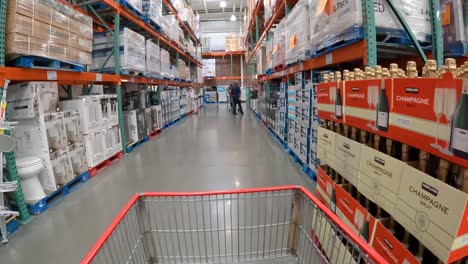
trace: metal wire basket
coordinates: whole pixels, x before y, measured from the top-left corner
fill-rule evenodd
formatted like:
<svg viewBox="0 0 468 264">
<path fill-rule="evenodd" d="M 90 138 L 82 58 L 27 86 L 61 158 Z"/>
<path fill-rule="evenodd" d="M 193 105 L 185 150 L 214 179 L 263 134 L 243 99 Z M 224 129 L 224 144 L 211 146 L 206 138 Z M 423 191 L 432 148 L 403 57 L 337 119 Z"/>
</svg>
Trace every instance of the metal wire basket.
<svg viewBox="0 0 468 264">
<path fill-rule="evenodd" d="M 82 263 L 284 263 L 387 263 L 367 243 L 355 234 L 338 218 L 303 187 L 287 186 L 281 187 L 230 191 L 198 193 L 141 193 L 134 196 L 111 224 L 82 261 Z"/>
</svg>

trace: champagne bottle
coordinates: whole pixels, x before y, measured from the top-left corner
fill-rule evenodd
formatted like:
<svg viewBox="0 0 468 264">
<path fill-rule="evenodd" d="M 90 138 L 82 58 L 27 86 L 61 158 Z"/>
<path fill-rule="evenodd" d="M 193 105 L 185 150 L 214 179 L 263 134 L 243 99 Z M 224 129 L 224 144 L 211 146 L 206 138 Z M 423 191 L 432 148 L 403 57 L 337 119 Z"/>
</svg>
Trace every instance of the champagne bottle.
<svg viewBox="0 0 468 264">
<path fill-rule="evenodd" d="M 385 132 L 388 131 L 389 115 L 389 107 L 388 98 L 386 93 L 385 82 L 383 79 L 381 82 L 381 88 L 379 97 L 376 109 L 377 109 L 376 117 L 376 121 L 378 129 Z"/>
<path fill-rule="evenodd" d="M 342 97 L 340 88 L 340 84 L 338 81 L 337 86 L 336 94 L 335 109 L 335 115 L 337 119 L 342 119 Z"/>
<path fill-rule="evenodd" d="M 367 217 L 363 224 L 362 225 L 359 231 L 359 236 L 365 240 L 365 241 L 369 241 L 369 223 L 370 215 L 367 215 Z"/>
<path fill-rule="evenodd" d="M 460 157 L 464 159 L 468 159 L 468 81 L 463 81 L 463 89 L 458 104 L 454 113 L 454 117 L 452 123 L 450 139 L 450 149 L 454 155 Z"/>
<path fill-rule="evenodd" d="M 398 71 L 399 69 L 397 64 L 396 63 L 392 63 L 389 65 L 390 77 L 392 78 L 396 78 L 400 77 L 398 75 Z"/>
<path fill-rule="evenodd" d="M 431 78 L 436 78 L 437 76 L 437 64 L 435 60 L 428 60 L 424 68 L 425 69 L 425 73 L 424 77 Z"/>
<path fill-rule="evenodd" d="M 332 212 L 336 214 L 336 197 L 335 190 L 333 189 L 330 195 L 330 208 Z"/>
<path fill-rule="evenodd" d="M 408 77 L 409 78 L 417 78 L 418 76 L 418 74 L 416 62 L 412 61 L 408 61 L 407 64 L 406 70 L 406 74 Z"/>
</svg>

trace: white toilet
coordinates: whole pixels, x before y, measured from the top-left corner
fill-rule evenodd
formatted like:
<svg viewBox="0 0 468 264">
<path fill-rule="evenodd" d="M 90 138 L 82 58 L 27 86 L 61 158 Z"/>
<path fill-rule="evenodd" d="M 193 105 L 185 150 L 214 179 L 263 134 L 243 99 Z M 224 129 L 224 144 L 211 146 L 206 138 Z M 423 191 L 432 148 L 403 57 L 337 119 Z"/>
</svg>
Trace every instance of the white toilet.
<svg viewBox="0 0 468 264">
<path fill-rule="evenodd" d="M 16 160 L 17 172 L 20 179 L 23 192 L 26 202 L 36 202 L 46 196 L 42 186 L 38 178 L 39 174 L 44 167 L 40 158 L 36 157 L 17 157 Z"/>
</svg>

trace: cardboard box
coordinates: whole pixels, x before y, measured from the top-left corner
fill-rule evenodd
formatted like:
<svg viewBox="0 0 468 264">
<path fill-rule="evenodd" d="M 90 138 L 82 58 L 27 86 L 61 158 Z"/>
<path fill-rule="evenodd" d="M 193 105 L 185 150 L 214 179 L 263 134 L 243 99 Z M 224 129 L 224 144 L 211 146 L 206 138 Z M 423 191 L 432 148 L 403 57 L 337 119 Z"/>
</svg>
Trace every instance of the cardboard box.
<svg viewBox="0 0 468 264">
<path fill-rule="evenodd" d="M 325 205 L 330 206 L 330 199 L 331 195 L 335 188 L 335 183 L 325 172 L 322 167 L 318 167 L 317 170 L 317 180 L 316 195 L 320 201 L 322 201 Z"/>
<path fill-rule="evenodd" d="M 336 170 L 337 167 L 336 162 L 336 133 L 321 127 L 319 127 L 317 132 L 318 132 L 317 155 L 321 162 L 327 165 Z"/>
<path fill-rule="evenodd" d="M 385 259 L 390 263 L 414 264 L 418 264 L 420 263 L 408 250 L 404 245 L 393 236 L 391 232 L 387 230 L 381 222 L 377 222 L 373 240 L 371 246 Z"/>
<path fill-rule="evenodd" d="M 354 186 L 358 187 L 359 178 L 359 174 L 361 155 L 361 148 L 362 144 L 358 142 L 354 141 L 343 136 L 338 134 L 336 137 L 336 171 Z"/>
<path fill-rule="evenodd" d="M 340 185 L 336 184 L 335 186 L 336 204 L 336 215 L 342 219 L 345 224 L 358 235 L 369 243 L 373 240 L 375 226 L 377 222 L 375 218 L 357 201 Z"/>
<path fill-rule="evenodd" d="M 468 196 L 467 194 L 448 185 L 408 165 L 403 165 L 402 178 L 397 198 L 396 209 L 392 214 L 399 223 L 403 226 L 430 250 L 435 255 L 444 262 L 452 262 L 467 255 L 468 249 L 468 226 L 467 222 L 468 212 Z"/>
<path fill-rule="evenodd" d="M 452 123 L 459 115 L 463 123 L 462 114 L 457 112 L 457 109 L 463 110 L 461 105 L 460 107 L 462 86 L 465 91 L 465 99 L 468 95 L 468 80 L 454 79 L 446 75 L 444 79 L 437 79 L 421 78 L 417 79 L 409 78 L 404 78 L 394 79 L 393 90 L 393 96 L 390 120 L 390 126 L 392 138 L 428 152 L 450 161 L 458 164 L 464 167 L 468 167 L 468 131 L 457 127 L 451 128 Z"/>
<path fill-rule="evenodd" d="M 344 92 L 345 88 L 344 86 L 344 82 L 333 82 L 329 83 L 323 83 L 317 84 L 316 90 L 317 92 L 317 101 L 318 117 L 324 120 L 328 120 L 340 123 L 343 123 L 345 120 L 344 106 L 345 102 Z"/>
<path fill-rule="evenodd" d="M 395 208 L 400 185 L 402 171 L 405 164 L 402 162 L 385 154 L 363 145 L 362 144 L 361 151 L 360 173 L 359 177 L 358 190 L 369 199 L 381 207 L 391 215 L 395 212 Z"/>
<path fill-rule="evenodd" d="M 346 124 L 361 129 L 383 136 L 388 137 L 390 134 L 389 130 L 390 110 L 392 94 L 392 80 L 388 79 L 386 80 L 367 80 L 349 81 L 345 82 L 345 90 L 344 111 Z M 381 88 L 383 83 L 385 90 Z"/>
</svg>

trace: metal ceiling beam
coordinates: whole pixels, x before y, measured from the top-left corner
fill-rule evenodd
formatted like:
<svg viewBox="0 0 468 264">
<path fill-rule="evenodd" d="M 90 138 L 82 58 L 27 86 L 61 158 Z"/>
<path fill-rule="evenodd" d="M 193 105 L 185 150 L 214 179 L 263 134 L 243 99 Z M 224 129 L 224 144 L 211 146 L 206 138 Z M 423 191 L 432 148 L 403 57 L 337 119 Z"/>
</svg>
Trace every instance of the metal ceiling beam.
<svg viewBox="0 0 468 264">
<path fill-rule="evenodd" d="M 206 2 L 206 0 L 203 0 L 205 11 L 206 14 L 210 13 L 208 11 L 208 10 Z"/>
</svg>

